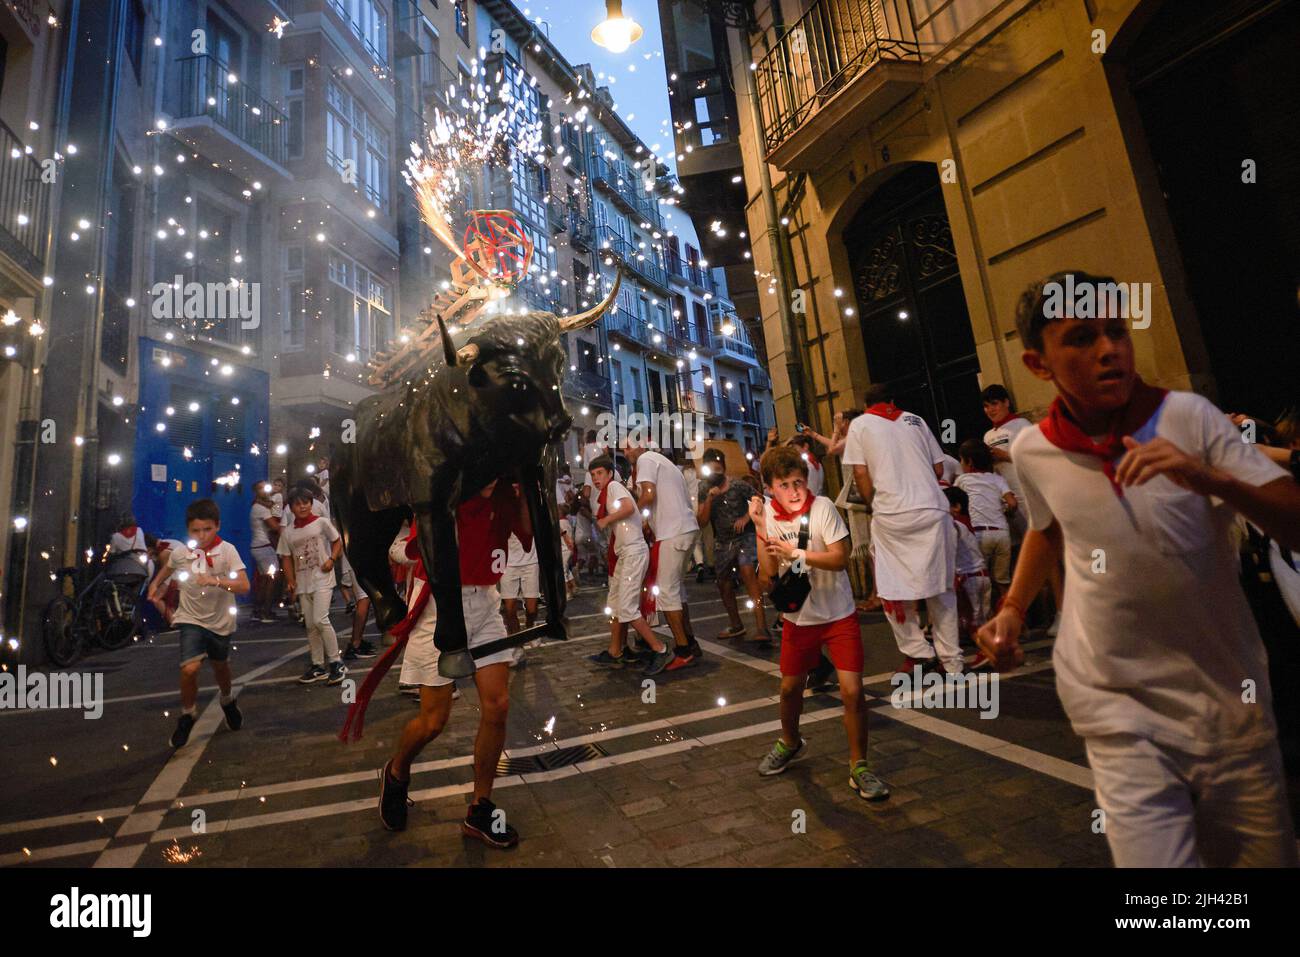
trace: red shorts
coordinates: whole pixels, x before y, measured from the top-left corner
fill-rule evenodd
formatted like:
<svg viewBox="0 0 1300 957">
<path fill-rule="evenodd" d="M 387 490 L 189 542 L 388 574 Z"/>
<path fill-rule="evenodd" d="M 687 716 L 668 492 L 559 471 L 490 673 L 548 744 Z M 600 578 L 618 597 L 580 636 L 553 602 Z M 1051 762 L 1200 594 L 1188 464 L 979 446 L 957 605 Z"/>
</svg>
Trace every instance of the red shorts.
<svg viewBox="0 0 1300 957">
<path fill-rule="evenodd" d="M 783 676 L 799 675 L 814 670 L 821 657 L 821 648 L 825 646 L 830 659 L 837 670 L 861 674 L 864 664 L 864 656 L 860 630 L 856 612 L 840 620 L 819 625 L 797 626 L 788 619 L 784 622 L 780 658 L 780 668 Z"/>
</svg>

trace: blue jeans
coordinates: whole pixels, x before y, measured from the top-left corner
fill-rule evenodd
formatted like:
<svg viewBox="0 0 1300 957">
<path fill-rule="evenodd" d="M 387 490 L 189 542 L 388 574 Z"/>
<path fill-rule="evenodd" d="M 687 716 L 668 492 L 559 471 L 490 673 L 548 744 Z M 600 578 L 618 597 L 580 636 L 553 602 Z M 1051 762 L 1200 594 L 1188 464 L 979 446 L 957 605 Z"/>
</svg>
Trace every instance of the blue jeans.
<svg viewBox="0 0 1300 957">
<path fill-rule="evenodd" d="M 205 657 L 213 661 L 227 661 L 229 656 L 231 635 L 219 635 L 198 625 L 187 623 L 178 625 L 182 665 L 195 660 L 201 660 Z"/>
</svg>

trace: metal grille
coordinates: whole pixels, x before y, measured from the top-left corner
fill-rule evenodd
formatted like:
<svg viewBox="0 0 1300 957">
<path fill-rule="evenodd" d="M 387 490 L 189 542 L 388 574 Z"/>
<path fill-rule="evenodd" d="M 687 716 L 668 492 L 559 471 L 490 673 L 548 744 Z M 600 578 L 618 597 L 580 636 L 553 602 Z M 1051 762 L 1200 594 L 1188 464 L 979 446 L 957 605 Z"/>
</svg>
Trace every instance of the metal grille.
<svg viewBox="0 0 1300 957">
<path fill-rule="evenodd" d="M 497 764 L 497 776 L 538 773 L 589 761 L 607 754 L 600 746 L 593 744 L 585 744 L 523 757 L 503 758 Z"/>
</svg>

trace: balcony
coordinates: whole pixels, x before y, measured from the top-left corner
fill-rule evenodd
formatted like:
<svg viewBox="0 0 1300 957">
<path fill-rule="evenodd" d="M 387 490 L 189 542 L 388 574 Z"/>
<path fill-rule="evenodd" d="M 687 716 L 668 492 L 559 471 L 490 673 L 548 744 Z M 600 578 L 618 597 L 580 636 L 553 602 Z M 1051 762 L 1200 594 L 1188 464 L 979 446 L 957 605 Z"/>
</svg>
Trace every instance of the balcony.
<svg viewBox="0 0 1300 957">
<path fill-rule="evenodd" d="M 556 316 L 560 315 L 564 307 L 564 302 L 560 299 L 557 287 L 544 288 L 535 277 L 531 276 L 516 286 L 516 291 L 532 309 L 551 313 Z"/>
<path fill-rule="evenodd" d="M 49 201 L 49 189 L 42 181 L 40 167 L 35 158 L 28 154 L 20 138 L 4 124 L 0 122 L 0 251 L 32 277 L 39 277 L 43 272 Z"/>
<path fill-rule="evenodd" d="M 691 261 L 678 259 L 669 259 L 669 274 L 684 280 L 700 291 L 714 295 L 718 295 L 718 289 L 710 271 Z"/>
<path fill-rule="evenodd" d="M 668 294 L 667 272 L 649 256 L 639 250 L 631 241 L 620 234 L 607 224 L 603 224 L 598 228 L 596 237 L 602 254 L 609 254 L 616 257 L 644 280 L 654 285 L 666 295 Z"/>
<path fill-rule="evenodd" d="M 185 284 L 181 291 L 182 304 L 187 301 L 189 283 L 200 283 L 204 288 L 204 308 L 200 310 L 204 315 L 192 318 L 181 315 L 158 320 L 163 326 L 188 340 L 218 345 L 241 351 L 247 346 L 254 354 L 258 351 L 261 319 L 273 312 L 273 305 L 262 298 L 260 294 L 268 291 L 264 288 L 259 291 L 257 325 L 250 328 L 244 328 L 244 322 L 234 311 L 229 290 L 232 278 L 200 264 L 190 264 L 179 270 Z M 174 295 L 174 276 L 161 280 L 169 285 L 163 295 Z M 235 297 L 240 296 L 236 286 Z"/>
<path fill-rule="evenodd" d="M 767 159 L 781 169 L 811 171 L 820 165 L 863 126 L 879 117 L 922 86 L 922 64 L 920 50 L 906 0 L 818 0 L 759 62 L 755 74 Z"/>
<path fill-rule="evenodd" d="M 617 306 L 606 313 L 604 319 L 607 331 L 637 344 L 652 345 L 652 334 L 647 324 L 630 311 L 621 306 Z"/>
<path fill-rule="evenodd" d="M 591 159 L 591 174 L 594 184 L 601 186 L 630 213 L 644 222 L 648 222 L 652 228 L 662 229 L 662 222 L 657 195 L 653 193 L 648 193 L 639 188 L 640 180 L 635 171 L 622 164 L 609 161 L 603 155 L 597 154 Z"/>
<path fill-rule="evenodd" d="M 590 219 L 580 213 L 570 210 L 569 215 L 570 244 L 584 251 L 591 251 L 595 241 L 595 232 L 594 225 Z"/>
<path fill-rule="evenodd" d="M 602 405 L 609 405 L 612 386 L 609 377 L 597 369 L 580 369 L 569 370 L 564 373 L 562 389 L 565 395 L 580 400 L 593 402 Z"/>
<path fill-rule="evenodd" d="M 750 369 L 750 377 L 751 391 L 771 391 L 771 380 L 770 376 L 766 370 L 759 368 Z"/>
<path fill-rule="evenodd" d="M 175 87 L 171 133 L 197 150 L 220 164 L 229 166 L 251 178 L 288 180 L 290 176 L 284 165 L 287 155 L 287 122 L 285 116 L 253 88 L 232 74 L 225 64 L 207 54 L 180 58 L 176 62 Z"/>
<path fill-rule="evenodd" d="M 364 20 L 355 20 L 349 11 L 350 3 L 346 0 L 283 0 L 280 4 L 286 11 L 291 20 L 296 20 L 307 14 L 318 13 L 328 9 L 352 35 L 355 41 L 379 67 L 388 67 L 388 37 L 386 31 L 387 23 L 375 22 L 368 12 L 363 9 L 357 10 Z"/>
</svg>

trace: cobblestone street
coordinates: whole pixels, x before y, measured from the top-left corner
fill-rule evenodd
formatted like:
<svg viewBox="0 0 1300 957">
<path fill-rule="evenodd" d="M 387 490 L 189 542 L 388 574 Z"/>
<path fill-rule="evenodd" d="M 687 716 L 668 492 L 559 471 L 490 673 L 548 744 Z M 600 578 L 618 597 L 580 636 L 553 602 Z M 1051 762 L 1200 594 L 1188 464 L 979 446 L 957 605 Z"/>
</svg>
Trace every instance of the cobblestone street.
<svg viewBox="0 0 1300 957">
<path fill-rule="evenodd" d="M 246 723 L 239 733 L 227 731 L 206 669 L 197 725 L 188 746 L 173 754 L 166 742 L 176 719 L 176 636 L 88 659 L 78 669 L 104 672 L 103 718 L 85 721 L 80 711 L 0 712 L 8 733 L 0 737 L 0 863 L 135 866 L 553 866 L 910 865 L 1107 866 L 1105 836 L 1093 832 L 1093 794 L 1081 742 L 1070 730 L 1055 695 L 1047 641 L 1029 641 L 1026 665 L 999 681 L 997 718 L 984 720 L 976 709 L 901 709 L 891 706 L 889 678 L 899 655 L 880 615 L 863 617 L 873 769 L 893 788 L 889 800 L 869 805 L 849 789 L 841 711 L 835 694 L 809 695 L 803 725 L 810 755 L 779 777 L 761 778 L 755 767 L 778 733 L 776 647 L 761 654 L 714 638 L 726 620 L 713 585 L 691 585 L 693 617 L 706 654 L 699 666 L 658 676 L 649 703 L 639 673 L 600 670 L 585 659 L 604 646 L 603 589 L 586 586 L 569 606 L 571 641 L 528 650 L 526 664 L 513 673 L 507 749 L 494 798 L 522 836 L 518 848 L 503 853 L 463 839 L 458 826 L 472 788 L 472 744 L 477 715 L 475 690 L 465 686 L 444 735 L 427 748 L 413 769 L 411 822 L 405 833 L 387 833 L 377 817 L 377 773 L 415 704 L 397 692 L 397 669 L 386 676 L 368 714 L 364 739 L 354 746 L 336 740 L 345 711 L 340 687 L 298 686 L 306 645 L 298 625 L 241 623 L 233 661 Z M 548 769 L 547 756 L 589 745 L 578 762 Z M 358 683 L 372 662 L 362 661 L 349 673 Z M 340 633 L 348 617 L 337 608 L 333 620 Z"/>
</svg>

